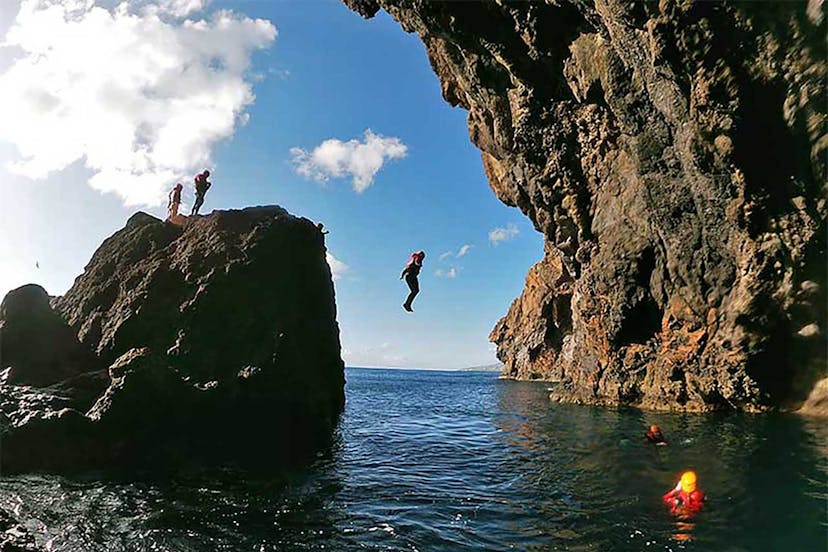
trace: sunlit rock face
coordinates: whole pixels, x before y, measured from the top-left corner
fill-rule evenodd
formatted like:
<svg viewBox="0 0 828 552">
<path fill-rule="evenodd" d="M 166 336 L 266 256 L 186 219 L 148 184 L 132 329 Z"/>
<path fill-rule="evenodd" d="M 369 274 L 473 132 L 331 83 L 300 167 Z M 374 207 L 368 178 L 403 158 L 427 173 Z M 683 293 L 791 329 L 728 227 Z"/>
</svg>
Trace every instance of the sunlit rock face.
<svg viewBox="0 0 828 552">
<path fill-rule="evenodd" d="M 139 212 L 101 245 L 68 293 L 51 301 L 41 287 L 31 285 L 9 293 L 0 310 L 1 367 L 0 396 L 3 429 L 2 468 L 17 471 L 40 469 L 63 471 L 93 467 L 168 468 L 225 464 L 272 468 L 307 458 L 329 441 L 344 403 L 344 374 L 331 273 L 326 260 L 324 238 L 312 221 L 290 215 L 278 206 L 212 212 L 177 226 Z"/>
<path fill-rule="evenodd" d="M 795 3 L 635 2 L 615 0 L 524 2 L 411 2 L 400 0 L 344 0 L 351 8 L 369 18 L 383 8 L 407 31 L 420 35 L 448 103 L 468 109 L 470 138 L 479 147 L 492 190 L 505 204 L 518 207 L 545 236 L 544 258 L 528 273 L 525 290 L 491 333 L 508 378 L 554 380 L 552 399 L 595 404 L 628 404 L 657 409 L 699 410 L 797 407 L 825 370 L 825 238 L 826 230 L 825 23 L 820 1 Z"/>
</svg>

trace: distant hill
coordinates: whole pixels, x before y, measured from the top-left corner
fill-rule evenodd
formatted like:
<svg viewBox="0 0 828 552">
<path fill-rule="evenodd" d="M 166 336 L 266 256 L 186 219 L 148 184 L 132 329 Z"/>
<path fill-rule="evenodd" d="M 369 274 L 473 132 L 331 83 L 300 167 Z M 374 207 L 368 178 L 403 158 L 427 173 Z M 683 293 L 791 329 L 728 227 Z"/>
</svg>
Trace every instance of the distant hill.
<svg viewBox="0 0 828 552">
<path fill-rule="evenodd" d="M 476 371 L 497 372 L 501 372 L 503 368 L 503 363 L 497 363 L 493 364 L 480 366 L 469 367 L 460 369 L 460 371 Z"/>
</svg>

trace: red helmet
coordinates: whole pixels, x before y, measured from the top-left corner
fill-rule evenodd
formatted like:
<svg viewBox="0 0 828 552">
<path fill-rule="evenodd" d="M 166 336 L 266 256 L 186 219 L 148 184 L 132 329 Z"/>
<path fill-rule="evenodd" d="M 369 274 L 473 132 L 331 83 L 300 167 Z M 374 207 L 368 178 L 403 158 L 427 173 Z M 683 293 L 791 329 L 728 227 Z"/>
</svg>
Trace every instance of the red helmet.
<svg viewBox="0 0 828 552">
<path fill-rule="evenodd" d="M 416 257 L 417 257 L 421 260 L 425 258 L 425 252 L 423 251 L 419 251 L 415 253 Z"/>
</svg>

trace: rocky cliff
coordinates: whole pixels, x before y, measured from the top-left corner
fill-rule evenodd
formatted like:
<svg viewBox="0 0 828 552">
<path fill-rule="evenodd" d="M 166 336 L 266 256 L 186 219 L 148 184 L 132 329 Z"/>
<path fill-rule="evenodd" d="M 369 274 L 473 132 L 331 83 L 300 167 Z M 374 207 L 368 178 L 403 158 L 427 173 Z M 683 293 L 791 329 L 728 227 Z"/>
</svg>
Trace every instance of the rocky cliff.
<svg viewBox="0 0 828 552">
<path fill-rule="evenodd" d="M 825 242 L 826 228 L 825 25 L 822 2 L 749 2 L 581 0 L 548 0 L 544 2 L 430 2 L 407 0 L 345 0 L 346 4 L 368 18 L 383 8 L 408 31 L 420 35 L 447 102 L 468 110 L 470 138 L 479 147 L 492 190 L 505 203 L 519 208 L 545 236 L 544 258 L 527 275 L 526 288 L 491 334 L 509 378 L 554 380 L 553 399 L 594 404 L 628 404 L 661 409 L 706 410 L 724 408 L 753 410 L 797 405 L 825 372 Z"/>
<path fill-rule="evenodd" d="M 234 462 L 271 466 L 303 456 L 328 440 L 344 402 L 344 379 L 331 274 L 325 258 L 324 238 L 310 221 L 292 216 L 279 207 L 258 207 L 235 211 L 218 211 L 179 227 L 139 212 L 101 245 L 67 294 L 50 302 L 42 288 L 30 285 L 8 293 L 0 309 L 0 363 L 5 369 L 0 387 L 6 434 L 2 449 L 3 468 L 19 470 L 42 468 L 60 470 L 93 466 L 172 466 Z"/>
</svg>

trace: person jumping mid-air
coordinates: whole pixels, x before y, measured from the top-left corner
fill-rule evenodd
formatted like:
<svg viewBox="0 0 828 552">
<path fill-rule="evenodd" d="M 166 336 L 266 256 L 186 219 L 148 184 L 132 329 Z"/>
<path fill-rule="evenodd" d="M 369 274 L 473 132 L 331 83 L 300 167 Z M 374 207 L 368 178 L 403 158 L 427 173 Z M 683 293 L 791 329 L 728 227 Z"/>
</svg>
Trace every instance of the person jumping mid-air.
<svg viewBox="0 0 828 552">
<path fill-rule="evenodd" d="M 195 202 L 191 212 L 191 216 L 197 215 L 200 208 L 204 201 L 204 196 L 211 186 L 211 182 L 206 179 L 210 176 L 209 170 L 205 170 L 201 173 L 200 173 L 194 177 L 195 187 Z"/>
<path fill-rule="evenodd" d="M 180 222 L 181 215 L 179 215 L 179 209 L 181 201 L 181 194 L 183 187 L 182 183 L 177 183 L 169 193 L 168 202 L 168 221 L 175 224 L 179 224 Z"/>
<path fill-rule="evenodd" d="M 422 250 L 412 254 L 401 275 L 400 279 L 404 278 L 410 290 L 410 292 L 403 306 L 406 311 L 413 312 L 412 303 L 414 299 L 419 292 L 419 287 L 418 276 L 422 267 L 425 254 Z"/>
</svg>

